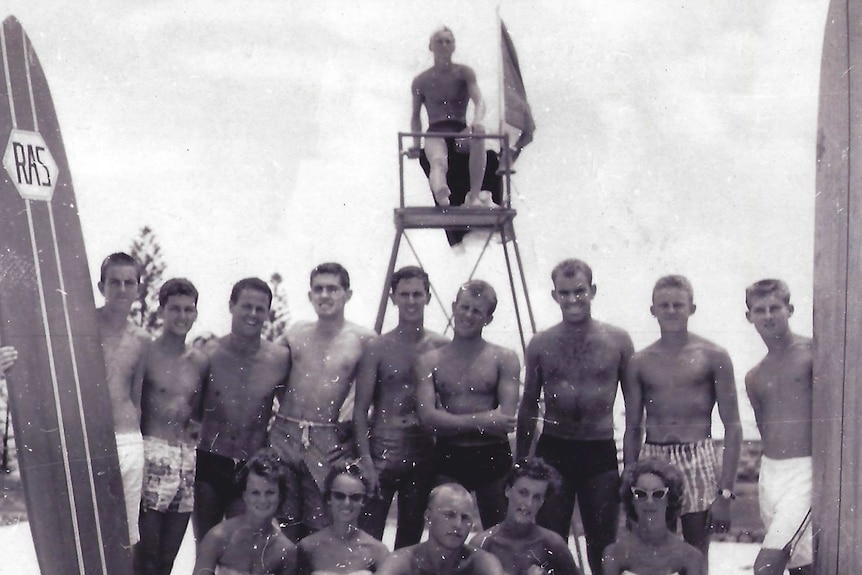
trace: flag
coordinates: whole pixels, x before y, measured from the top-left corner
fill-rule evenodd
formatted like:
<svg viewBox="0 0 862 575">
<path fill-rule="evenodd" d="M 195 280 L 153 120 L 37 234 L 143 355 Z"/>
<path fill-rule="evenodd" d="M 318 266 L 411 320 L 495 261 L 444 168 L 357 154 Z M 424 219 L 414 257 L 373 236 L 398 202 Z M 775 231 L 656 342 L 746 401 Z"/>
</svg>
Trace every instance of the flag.
<svg viewBox="0 0 862 575">
<path fill-rule="evenodd" d="M 532 141 L 535 125 L 527 98 L 515 48 L 505 25 L 501 20 L 502 77 L 503 83 L 504 121 L 511 126 L 520 130 L 521 134 L 514 148 L 518 151 Z"/>
</svg>

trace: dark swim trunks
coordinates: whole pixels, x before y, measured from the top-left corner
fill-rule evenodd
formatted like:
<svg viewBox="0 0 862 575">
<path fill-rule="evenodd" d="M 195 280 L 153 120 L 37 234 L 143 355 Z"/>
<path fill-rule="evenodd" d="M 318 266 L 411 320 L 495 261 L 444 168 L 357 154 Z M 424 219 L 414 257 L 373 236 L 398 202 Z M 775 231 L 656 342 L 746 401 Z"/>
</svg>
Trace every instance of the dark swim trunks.
<svg viewBox="0 0 862 575">
<path fill-rule="evenodd" d="M 566 479 L 575 483 L 586 480 L 609 471 L 618 471 L 617 450 L 614 439 L 600 440 L 575 440 L 565 439 L 543 434 L 539 439 L 536 449 L 536 455 L 544 459 L 547 463 L 555 468 Z"/>
<path fill-rule="evenodd" d="M 246 464 L 246 460 L 239 460 L 198 449 L 195 478 L 195 482 L 205 483 L 217 492 L 223 502 L 228 503 L 242 496 L 242 491 L 239 484 L 239 472 Z"/>
<path fill-rule="evenodd" d="M 466 129 L 467 125 L 463 122 L 458 120 L 445 120 L 432 123 L 428 128 L 426 132 L 447 133 L 459 133 Z M 447 143 L 451 138 L 447 138 Z"/>
<path fill-rule="evenodd" d="M 491 444 L 475 446 L 465 446 L 448 443 L 445 439 L 439 439 L 435 451 L 435 466 L 438 474 L 452 479 L 470 491 L 474 491 L 504 477 L 512 467 L 512 458 L 510 446 L 507 440 L 502 440 Z"/>
</svg>

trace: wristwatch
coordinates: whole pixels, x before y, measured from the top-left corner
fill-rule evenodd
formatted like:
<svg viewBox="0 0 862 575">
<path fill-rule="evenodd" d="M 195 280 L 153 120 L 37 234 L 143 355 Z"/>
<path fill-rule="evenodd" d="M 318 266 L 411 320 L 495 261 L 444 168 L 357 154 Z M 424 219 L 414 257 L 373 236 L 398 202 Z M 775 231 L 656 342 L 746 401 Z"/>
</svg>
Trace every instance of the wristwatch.
<svg viewBox="0 0 862 575">
<path fill-rule="evenodd" d="M 726 488 L 718 490 L 718 496 L 725 500 L 736 500 L 736 495 L 729 489 Z"/>
</svg>

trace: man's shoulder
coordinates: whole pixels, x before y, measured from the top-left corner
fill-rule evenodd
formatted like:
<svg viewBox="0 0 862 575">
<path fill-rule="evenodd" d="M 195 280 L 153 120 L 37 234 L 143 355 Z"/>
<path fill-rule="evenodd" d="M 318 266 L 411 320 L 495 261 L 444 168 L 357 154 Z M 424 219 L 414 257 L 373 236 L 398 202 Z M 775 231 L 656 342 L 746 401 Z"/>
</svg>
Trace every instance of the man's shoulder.
<svg viewBox="0 0 862 575">
<path fill-rule="evenodd" d="M 511 359 L 512 357 L 517 358 L 516 352 L 512 349 L 486 340 L 486 349 L 493 354 L 493 356 L 499 359 Z"/>
<path fill-rule="evenodd" d="M 414 90 L 420 91 L 427 86 L 426 85 L 430 80 L 433 74 L 433 67 L 431 67 L 425 70 L 424 70 L 415 76 L 412 82 L 412 86 Z"/>
<path fill-rule="evenodd" d="M 474 547 L 482 549 L 486 549 L 486 545 L 493 540 L 496 539 L 499 529 L 499 524 L 474 535 L 470 540 L 468 544 Z"/>
<path fill-rule="evenodd" d="M 314 329 L 316 322 L 307 320 L 301 320 L 290 325 L 283 337 L 289 342 L 294 338 L 307 336 Z"/>
<path fill-rule="evenodd" d="M 531 349 L 538 350 L 543 350 L 559 340 L 562 334 L 562 322 L 547 329 L 540 331 L 533 335 L 528 345 L 528 353 Z"/>
<path fill-rule="evenodd" d="M 796 334 L 793 334 L 793 342 L 790 348 L 791 353 L 796 357 L 805 356 L 812 356 L 814 349 L 814 342 L 812 338 Z"/>
<path fill-rule="evenodd" d="M 208 359 L 222 350 L 228 343 L 230 336 L 225 334 L 224 336 L 212 338 L 204 344 L 201 350 L 207 357 Z"/>
<path fill-rule="evenodd" d="M 567 542 L 556 532 L 541 526 L 537 525 L 537 531 L 541 539 L 548 548 L 560 547 L 567 548 Z"/>
<path fill-rule="evenodd" d="M 631 344 L 631 338 L 629 333 L 624 329 L 614 325 L 593 319 L 594 332 L 601 337 L 611 338 L 616 344 Z"/>
<path fill-rule="evenodd" d="M 452 351 L 457 351 L 457 347 L 456 349 L 451 341 L 448 341 L 440 346 L 423 352 L 419 355 L 418 360 L 424 363 L 429 363 L 434 364 L 444 355 Z"/>
<path fill-rule="evenodd" d="M 725 348 L 714 342 L 702 336 L 690 332 L 690 337 L 688 347 L 697 350 L 703 351 L 713 357 L 728 356 L 729 358 L 729 355 Z"/>
<path fill-rule="evenodd" d="M 468 81 L 471 80 L 475 80 L 476 76 L 474 69 L 466 64 L 458 63 L 453 62 L 451 66 L 454 71 L 463 79 Z"/>
<path fill-rule="evenodd" d="M 345 321 L 343 332 L 345 333 L 352 334 L 359 338 L 363 341 L 367 341 L 378 336 L 374 330 L 353 322 Z"/>
<path fill-rule="evenodd" d="M 661 354 L 660 340 L 657 340 L 634 353 L 631 359 L 631 364 L 635 365 L 649 361 Z"/>
<path fill-rule="evenodd" d="M 262 338 L 261 343 L 261 351 L 275 361 L 284 361 L 290 358 L 290 352 L 289 348 L 279 343 L 270 341 Z"/>
</svg>

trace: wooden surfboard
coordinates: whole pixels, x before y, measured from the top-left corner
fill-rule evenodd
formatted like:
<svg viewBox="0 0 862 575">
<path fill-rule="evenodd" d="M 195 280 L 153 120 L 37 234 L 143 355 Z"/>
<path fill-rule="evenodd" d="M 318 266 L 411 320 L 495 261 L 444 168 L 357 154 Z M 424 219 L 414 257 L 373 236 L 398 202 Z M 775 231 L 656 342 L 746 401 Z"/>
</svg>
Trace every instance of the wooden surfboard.
<svg viewBox="0 0 862 575">
<path fill-rule="evenodd" d="M 862 500 L 862 371 L 862 83 L 862 0 L 832 0 L 828 10 L 821 67 L 819 117 L 816 151 L 815 251 L 814 272 L 814 335 L 816 347 L 814 362 L 814 482 L 815 571 L 818 575 L 855 573 L 862 564 L 862 524 L 857 513 Z"/>
<path fill-rule="evenodd" d="M 17 347 L 19 359 L 8 375 L 10 404 L 29 521 L 42 574 L 94 574 L 129 575 L 132 571 L 123 494 L 102 352 L 99 342 L 92 287 L 70 172 L 47 82 L 28 37 L 17 20 L 11 16 L 4 21 L 0 33 L 0 145 L 3 151 L 3 168 L 0 173 L 0 336 L 3 343 Z"/>
</svg>

